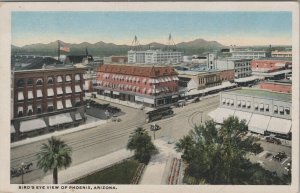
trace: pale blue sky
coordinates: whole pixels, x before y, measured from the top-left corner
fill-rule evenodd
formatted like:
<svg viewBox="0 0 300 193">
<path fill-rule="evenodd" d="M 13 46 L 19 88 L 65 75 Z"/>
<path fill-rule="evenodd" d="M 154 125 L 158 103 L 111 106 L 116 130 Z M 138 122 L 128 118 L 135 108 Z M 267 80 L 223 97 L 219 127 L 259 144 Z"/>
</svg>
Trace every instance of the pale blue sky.
<svg viewBox="0 0 300 193">
<path fill-rule="evenodd" d="M 130 44 L 136 34 L 141 44 L 153 42 L 167 43 L 168 33 L 171 33 L 175 42 L 189 41 L 198 38 L 218 41 L 225 45 L 229 45 L 233 44 L 238 45 L 287 44 L 291 44 L 292 36 L 292 16 L 291 12 L 12 12 L 12 44 L 20 46 L 28 44 L 39 43 L 47 43 L 60 40 L 70 43 L 78 43 L 85 42 L 95 43 L 101 41 L 109 43 L 126 44 Z"/>
</svg>

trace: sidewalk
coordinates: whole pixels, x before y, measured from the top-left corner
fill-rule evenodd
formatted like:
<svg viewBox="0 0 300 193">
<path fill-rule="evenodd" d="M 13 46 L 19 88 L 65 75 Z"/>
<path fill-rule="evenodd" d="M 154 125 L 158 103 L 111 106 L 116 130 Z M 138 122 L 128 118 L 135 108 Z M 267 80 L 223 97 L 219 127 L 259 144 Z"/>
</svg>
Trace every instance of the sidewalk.
<svg viewBox="0 0 300 193">
<path fill-rule="evenodd" d="M 99 101 L 104 101 L 118 104 L 129 107 L 137 109 L 141 109 L 143 105 L 141 104 L 139 104 L 127 101 L 123 101 L 118 99 L 114 99 L 109 97 L 106 97 L 101 95 L 97 95 L 96 98 L 96 100 L 93 98 L 90 99 L 92 100 Z M 146 111 L 150 111 L 154 109 L 149 107 L 148 107 L 144 107 L 145 112 Z"/>
<path fill-rule="evenodd" d="M 166 184 L 167 178 L 170 171 L 170 160 L 175 157 L 180 159 L 180 153 L 176 152 L 174 148 L 174 144 L 168 144 L 167 142 L 160 139 L 158 139 L 154 141 L 155 146 L 158 148 L 159 152 L 160 153 L 152 157 L 148 165 L 147 165 L 143 175 L 139 184 L 145 185 L 146 184 L 158 185 L 161 184 Z"/>
<path fill-rule="evenodd" d="M 121 149 L 121 150 L 114 152 L 98 158 L 70 167 L 66 169 L 64 169 L 58 172 L 58 180 L 59 184 L 68 183 L 87 175 L 100 170 L 104 169 L 117 163 L 123 160 L 133 156 L 133 152 L 131 152 L 125 149 Z M 52 184 L 52 174 L 51 174 L 49 175 L 48 175 L 43 178 L 30 182 L 32 184 Z"/>
<path fill-rule="evenodd" d="M 65 130 L 59 131 L 55 131 L 55 132 L 43 135 L 34 137 L 33 138 L 29 138 L 19 141 L 12 143 L 11 144 L 11 148 L 12 148 L 39 141 L 47 139 L 51 137 L 52 136 L 58 136 L 65 135 L 71 133 L 77 132 L 82 130 L 87 129 L 98 126 L 102 124 L 107 123 L 107 120 L 99 120 L 101 121 L 91 122 L 87 124 L 81 125 L 77 127 L 71 128 Z"/>
</svg>

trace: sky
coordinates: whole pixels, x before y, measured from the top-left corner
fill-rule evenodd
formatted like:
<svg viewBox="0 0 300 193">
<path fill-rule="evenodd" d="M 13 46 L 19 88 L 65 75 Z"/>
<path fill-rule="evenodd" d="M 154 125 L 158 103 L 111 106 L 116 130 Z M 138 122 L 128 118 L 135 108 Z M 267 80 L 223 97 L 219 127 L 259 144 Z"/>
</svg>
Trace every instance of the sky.
<svg viewBox="0 0 300 193">
<path fill-rule="evenodd" d="M 235 45 L 239 46 L 248 45 L 292 45 L 292 16 L 291 12 L 202 12 L 122 12 L 59 12 L 12 12 L 12 44 L 18 46 L 39 43 L 47 43 L 59 40 L 69 43 L 79 43 L 84 42 L 95 43 L 101 41 L 108 43 L 123 44 L 131 45 L 135 35 L 138 37 L 140 44 L 146 44 L 152 42 L 166 43 L 170 32 L 175 43 L 185 42 L 200 38 L 210 41 L 217 41 L 224 45 Z"/>
</svg>

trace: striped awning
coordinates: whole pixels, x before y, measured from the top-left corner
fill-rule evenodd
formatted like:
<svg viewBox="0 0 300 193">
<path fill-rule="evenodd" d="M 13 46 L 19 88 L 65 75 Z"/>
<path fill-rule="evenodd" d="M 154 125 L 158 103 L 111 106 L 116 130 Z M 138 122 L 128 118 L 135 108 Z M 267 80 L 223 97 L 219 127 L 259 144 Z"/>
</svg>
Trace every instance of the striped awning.
<svg viewBox="0 0 300 193">
<path fill-rule="evenodd" d="M 18 98 L 19 102 L 20 100 L 24 100 L 24 96 L 23 92 L 18 92 Z"/>
</svg>

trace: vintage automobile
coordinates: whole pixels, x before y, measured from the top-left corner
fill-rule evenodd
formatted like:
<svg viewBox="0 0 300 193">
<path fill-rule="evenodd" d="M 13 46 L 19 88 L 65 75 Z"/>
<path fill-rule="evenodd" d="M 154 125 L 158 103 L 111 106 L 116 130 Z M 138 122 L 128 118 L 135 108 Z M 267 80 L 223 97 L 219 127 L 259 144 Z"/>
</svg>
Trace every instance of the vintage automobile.
<svg viewBox="0 0 300 193">
<path fill-rule="evenodd" d="M 285 153 L 286 152 L 281 151 L 283 152 L 278 152 L 277 154 L 272 157 L 272 159 L 274 159 L 278 161 L 282 161 L 282 158 L 283 160 L 286 156 L 287 157 Z"/>
<path fill-rule="evenodd" d="M 150 125 L 150 130 L 152 131 L 156 131 L 161 129 L 161 127 L 155 123 Z"/>
<path fill-rule="evenodd" d="M 276 138 L 271 136 L 268 136 L 265 138 L 267 142 L 277 144 L 281 144 L 281 141 L 280 140 Z"/>
</svg>

